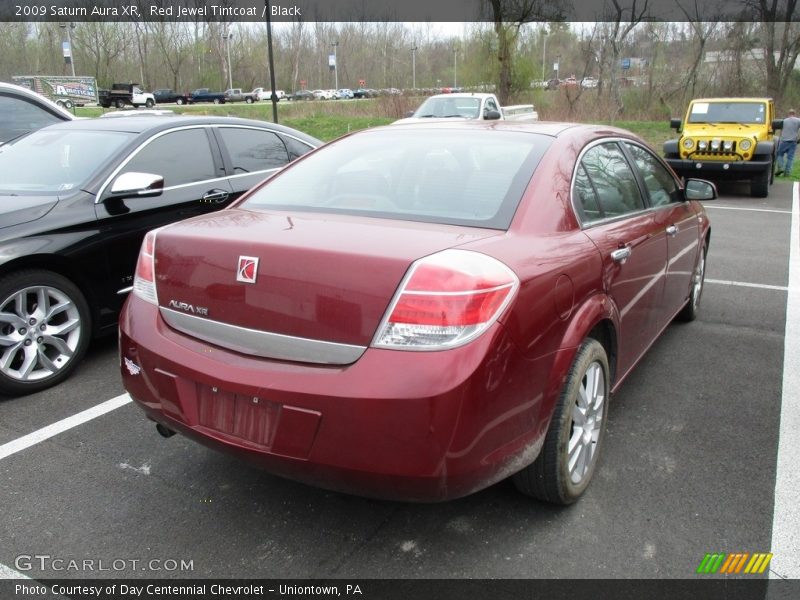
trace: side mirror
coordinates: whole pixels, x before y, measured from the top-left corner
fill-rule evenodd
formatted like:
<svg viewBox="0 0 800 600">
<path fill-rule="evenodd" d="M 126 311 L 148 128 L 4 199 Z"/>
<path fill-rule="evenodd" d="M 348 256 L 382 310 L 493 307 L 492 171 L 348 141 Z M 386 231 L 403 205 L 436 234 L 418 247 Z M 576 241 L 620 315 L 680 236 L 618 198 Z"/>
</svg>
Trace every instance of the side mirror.
<svg viewBox="0 0 800 600">
<path fill-rule="evenodd" d="M 775 119 L 771 121 L 771 129 L 774 131 L 780 129 L 782 130 L 784 121 L 783 119 Z"/>
<path fill-rule="evenodd" d="M 485 120 L 498 120 L 501 118 L 501 114 L 499 111 L 490 109 L 485 112 Z"/>
<path fill-rule="evenodd" d="M 703 180 L 690 178 L 686 180 L 684 189 L 686 200 L 715 200 L 718 196 L 717 189 L 713 183 Z"/>
<path fill-rule="evenodd" d="M 115 198 L 159 196 L 162 193 L 164 185 L 164 179 L 162 176 L 150 173 L 132 172 L 127 172 L 117 177 L 114 181 L 111 187 L 111 197 Z"/>
<path fill-rule="evenodd" d="M 680 132 L 682 124 L 682 120 L 678 118 L 671 118 L 670 121 L 670 128 Z"/>
<path fill-rule="evenodd" d="M 414 111 L 408 111 L 405 115 L 406 118 L 413 117 L 414 113 Z"/>
</svg>

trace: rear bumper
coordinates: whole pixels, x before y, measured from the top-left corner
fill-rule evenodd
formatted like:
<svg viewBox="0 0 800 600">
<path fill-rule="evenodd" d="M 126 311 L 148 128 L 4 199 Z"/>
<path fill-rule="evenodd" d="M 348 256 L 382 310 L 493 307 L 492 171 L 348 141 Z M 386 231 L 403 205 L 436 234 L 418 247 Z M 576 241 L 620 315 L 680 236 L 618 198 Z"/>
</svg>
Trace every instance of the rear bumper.
<svg viewBox="0 0 800 600">
<path fill-rule="evenodd" d="M 533 361 L 522 357 L 499 323 L 471 344 L 445 352 L 407 352 L 369 348 L 356 363 L 343 367 L 317 366 L 255 358 L 224 350 L 171 330 L 159 316 L 157 308 L 131 294 L 120 318 L 121 370 L 126 389 L 150 418 L 205 445 L 252 461 L 272 473 L 325 488 L 372 497 L 408 501 L 442 501 L 470 494 L 505 478 L 532 462 L 539 453 L 558 390 L 550 382 L 553 365 L 567 363 L 558 353 Z"/>
<path fill-rule="evenodd" d="M 666 158 L 665 160 L 676 173 L 682 176 L 691 177 L 735 180 L 751 178 L 771 169 L 772 162 L 759 160 L 743 161 L 719 161 L 697 160 Z"/>
</svg>

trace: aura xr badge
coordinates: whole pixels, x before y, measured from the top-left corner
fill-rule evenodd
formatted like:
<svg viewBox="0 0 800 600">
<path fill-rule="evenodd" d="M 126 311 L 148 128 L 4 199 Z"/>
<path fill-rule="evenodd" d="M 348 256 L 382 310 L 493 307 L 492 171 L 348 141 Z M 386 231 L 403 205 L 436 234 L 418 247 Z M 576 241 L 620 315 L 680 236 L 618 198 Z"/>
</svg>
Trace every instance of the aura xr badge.
<svg viewBox="0 0 800 600">
<path fill-rule="evenodd" d="M 248 283 L 256 283 L 258 263 L 259 259 L 256 257 L 240 256 L 238 261 L 237 278 L 236 276 L 237 281 Z"/>
</svg>

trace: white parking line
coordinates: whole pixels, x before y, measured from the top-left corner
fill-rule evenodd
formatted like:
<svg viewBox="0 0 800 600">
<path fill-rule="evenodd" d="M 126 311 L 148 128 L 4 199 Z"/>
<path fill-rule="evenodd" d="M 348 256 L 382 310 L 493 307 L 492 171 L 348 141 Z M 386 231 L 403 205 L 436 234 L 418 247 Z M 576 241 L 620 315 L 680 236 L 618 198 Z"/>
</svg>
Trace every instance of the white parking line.
<svg viewBox="0 0 800 600">
<path fill-rule="evenodd" d="M 797 468 L 797 449 L 800 445 L 800 184 L 794 183 L 789 258 L 789 280 L 787 302 L 780 423 L 778 445 L 771 551 L 774 555 L 770 568 L 770 577 L 800 578 L 800 504 L 797 497 L 800 492 L 800 472 Z"/>
<path fill-rule="evenodd" d="M 787 214 L 791 215 L 793 211 L 789 210 L 769 209 L 750 208 L 744 207 L 732 207 L 715 205 L 707 204 L 702 205 L 706 208 L 725 210 L 743 211 L 760 212 L 772 213 Z"/>
<path fill-rule="evenodd" d="M 783 291 L 790 289 L 786 286 L 780 286 L 765 284 L 758 284 L 754 283 L 711 279 L 706 278 L 704 283 L 719 284 L 717 285 L 735 286 L 756 288 Z"/>
<path fill-rule="evenodd" d="M 116 409 L 131 402 L 131 397 L 126 393 L 88 409 L 0 446 L 0 460 L 8 457 L 27 448 Z"/>
</svg>

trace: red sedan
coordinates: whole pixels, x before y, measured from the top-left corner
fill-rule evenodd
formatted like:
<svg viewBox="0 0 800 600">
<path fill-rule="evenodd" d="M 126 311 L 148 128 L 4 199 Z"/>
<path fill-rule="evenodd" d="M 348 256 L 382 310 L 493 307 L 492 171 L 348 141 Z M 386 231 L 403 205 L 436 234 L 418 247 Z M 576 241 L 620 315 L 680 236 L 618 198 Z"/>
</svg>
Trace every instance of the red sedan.
<svg viewBox="0 0 800 600">
<path fill-rule="evenodd" d="M 348 135 L 299 159 L 225 210 L 151 231 L 142 246 L 132 293 L 120 319 L 121 369 L 126 389 L 166 437 L 175 432 L 254 461 L 275 474 L 332 489 L 368 496 L 415 501 L 437 501 L 467 495 L 512 475 L 521 492 L 562 505 L 573 502 L 585 491 L 598 462 L 610 396 L 673 318 L 693 320 L 700 304 L 710 227 L 700 200 L 717 197 L 709 183 L 690 179 L 685 186 L 643 142 L 626 131 L 605 127 L 494 122 L 397 125 Z"/>
</svg>

